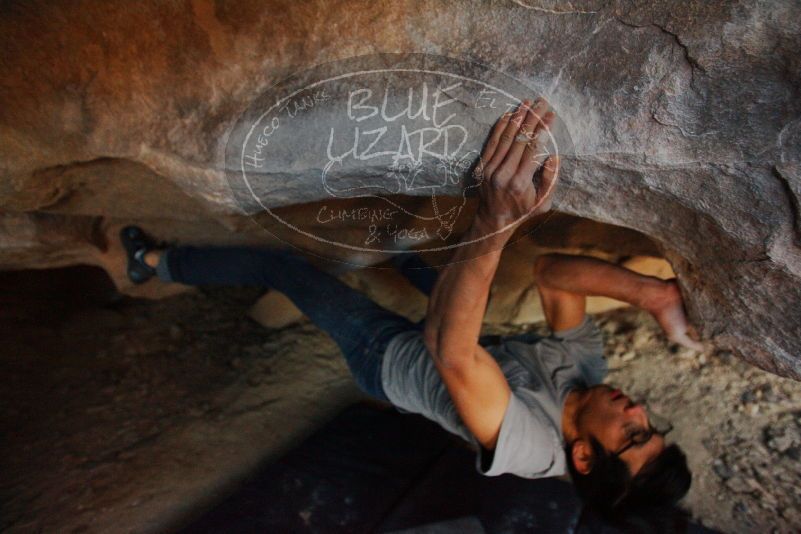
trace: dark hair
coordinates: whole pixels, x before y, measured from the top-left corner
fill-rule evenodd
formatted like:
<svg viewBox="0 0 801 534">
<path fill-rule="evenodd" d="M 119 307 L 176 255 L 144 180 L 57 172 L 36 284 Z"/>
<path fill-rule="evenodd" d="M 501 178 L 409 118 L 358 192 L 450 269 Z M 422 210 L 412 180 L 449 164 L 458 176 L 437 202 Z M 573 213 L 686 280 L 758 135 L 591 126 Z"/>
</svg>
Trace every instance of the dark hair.
<svg viewBox="0 0 801 534">
<path fill-rule="evenodd" d="M 633 477 L 625 462 L 608 452 L 592 435 L 590 441 L 593 453 L 592 468 L 585 476 L 576 470 L 572 457 L 572 444 L 565 446 L 568 468 L 575 487 L 585 507 L 581 523 L 599 519 L 627 532 L 677 532 L 687 527 L 687 513 L 677 507 L 677 503 L 689 490 L 692 476 L 687 466 L 686 457 L 679 447 L 674 444 L 667 447 Z"/>
</svg>

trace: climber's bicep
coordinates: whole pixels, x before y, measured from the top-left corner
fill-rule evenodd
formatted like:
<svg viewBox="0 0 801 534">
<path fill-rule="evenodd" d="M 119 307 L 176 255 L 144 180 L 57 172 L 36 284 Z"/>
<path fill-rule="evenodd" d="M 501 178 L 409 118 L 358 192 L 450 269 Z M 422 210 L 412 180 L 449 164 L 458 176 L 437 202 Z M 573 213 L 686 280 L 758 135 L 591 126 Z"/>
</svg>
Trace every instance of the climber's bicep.
<svg viewBox="0 0 801 534">
<path fill-rule="evenodd" d="M 450 366 L 441 361 L 436 363 L 437 369 L 464 424 L 482 446 L 489 450 L 494 449 L 511 393 L 509 385 L 498 363 L 483 347 L 476 345 L 474 357 L 461 359 L 459 364 Z"/>
</svg>

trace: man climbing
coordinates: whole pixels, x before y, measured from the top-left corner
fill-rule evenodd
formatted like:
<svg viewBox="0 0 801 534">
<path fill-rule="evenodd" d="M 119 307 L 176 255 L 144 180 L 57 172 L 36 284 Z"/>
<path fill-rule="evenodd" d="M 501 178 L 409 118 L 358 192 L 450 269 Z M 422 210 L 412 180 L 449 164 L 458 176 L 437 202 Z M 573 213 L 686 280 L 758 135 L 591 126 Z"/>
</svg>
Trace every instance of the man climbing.
<svg viewBox="0 0 801 534">
<path fill-rule="evenodd" d="M 531 266 L 551 334 L 541 339 L 532 334 L 488 340 L 479 336 L 490 287 L 504 246 L 525 217 L 547 211 L 558 179 L 559 159 L 555 155 L 542 162 L 537 158 L 539 133 L 555 119 L 545 100 L 540 98 L 534 106 L 526 99 L 514 113 L 505 113 L 493 128 L 475 171 L 480 181 L 480 203 L 474 221 L 448 265 L 438 273 L 416 256 L 400 255 L 393 262 L 418 288 L 431 296 L 424 324 L 416 324 L 382 307 L 299 256 L 284 250 L 238 247 L 171 247 L 161 250 L 137 227 L 126 227 L 120 235 L 128 253 L 128 275 L 138 284 L 157 274 L 163 280 L 192 285 L 257 285 L 282 292 L 338 344 L 359 387 L 368 394 L 433 420 L 475 446 L 477 470 L 486 476 L 510 473 L 531 479 L 569 473 L 586 505 L 608 519 L 621 520 L 635 512 L 657 515 L 663 507 L 672 507 L 688 490 L 691 478 L 683 453 L 652 427 L 645 409 L 615 388 L 601 384 L 607 370 L 601 332 L 584 310 L 587 295 L 604 295 L 650 311 L 671 340 L 698 350 L 701 345 L 690 337 L 677 283 L 644 276 L 595 258 L 561 255 L 541 255 Z M 538 186 L 532 179 L 540 173 Z"/>
</svg>

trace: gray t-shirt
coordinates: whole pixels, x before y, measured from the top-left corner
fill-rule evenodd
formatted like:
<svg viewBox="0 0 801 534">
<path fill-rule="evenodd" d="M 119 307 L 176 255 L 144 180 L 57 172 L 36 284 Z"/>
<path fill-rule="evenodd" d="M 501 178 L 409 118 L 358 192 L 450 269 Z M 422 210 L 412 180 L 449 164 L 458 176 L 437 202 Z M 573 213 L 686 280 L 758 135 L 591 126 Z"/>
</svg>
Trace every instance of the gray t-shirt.
<svg viewBox="0 0 801 534">
<path fill-rule="evenodd" d="M 607 372 L 607 365 L 603 353 L 603 336 L 596 324 L 588 315 L 580 325 L 571 329 L 552 333 L 544 338 L 529 337 L 527 341 L 502 337 L 499 343 L 485 347 L 499 364 L 509 384 L 512 394 L 503 419 L 496 447 L 489 457 L 463 423 L 423 341 L 422 332 L 416 330 L 401 333 L 392 338 L 385 352 L 382 367 L 382 384 L 389 399 L 399 410 L 421 414 L 474 445 L 477 450 L 476 467 L 480 473 L 490 476 L 510 473 L 526 478 L 538 478 L 562 475 L 567 471 L 563 449 L 564 441 L 561 429 L 561 415 L 565 399 L 570 390 L 601 383 Z"/>
</svg>

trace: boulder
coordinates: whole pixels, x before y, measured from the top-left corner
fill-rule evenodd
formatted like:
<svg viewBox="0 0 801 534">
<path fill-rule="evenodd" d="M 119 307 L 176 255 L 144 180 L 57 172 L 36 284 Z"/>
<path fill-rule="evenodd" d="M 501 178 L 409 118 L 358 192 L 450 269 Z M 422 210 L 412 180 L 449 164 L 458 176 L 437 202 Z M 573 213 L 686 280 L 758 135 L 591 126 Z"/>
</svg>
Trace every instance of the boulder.
<svg viewBox="0 0 801 534">
<path fill-rule="evenodd" d="M 296 108 L 295 134 L 269 156 L 253 201 L 242 196 L 229 160 L 232 146 L 245 138 L 242 119 L 268 104 L 276 86 L 360 58 L 371 65 L 454 64 L 468 79 L 497 80 L 517 89 L 509 100 L 543 93 L 558 112 L 563 179 L 554 204 L 566 226 L 530 235 L 539 247 L 605 251 L 618 259 L 641 254 L 664 257 L 679 279 L 692 319 L 707 339 L 767 371 L 801 380 L 801 97 L 801 6 L 793 0 L 759 3 L 736 1 L 649 2 L 602 0 L 579 2 L 557 0 L 333 2 L 324 10 L 317 4 L 271 1 L 165 3 L 146 0 L 132 4 L 89 1 L 4 3 L 0 9 L 0 269 L 41 268 L 85 263 L 104 266 L 121 287 L 126 286 L 113 238 L 121 225 L 134 222 L 172 242 L 292 244 L 352 264 L 370 264 L 387 257 L 388 251 L 322 246 L 330 240 L 360 239 L 371 220 L 319 222 L 322 208 L 359 205 L 365 198 L 331 198 L 332 193 L 369 185 L 386 168 L 365 158 L 339 170 L 337 189 L 320 182 L 321 168 L 309 150 L 319 148 L 321 131 L 345 125 L 348 119 Z M 439 184 L 448 214 L 468 213 L 473 202 L 460 181 Z M 404 181 L 403 202 L 430 201 L 434 172 L 411 188 L 408 168 L 394 170 Z M 499 109 L 489 109 L 460 130 L 476 151 Z M 304 218 L 313 237 L 277 226 L 279 214 Z M 465 223 L 436 214 L 440 229 L 455 239 Z M 408 233 L 395 240 L 399 250 L 429 242 Z M 467 95 L 454 88 L 448 95 L 465 105 Z M 326 104 L 348 105 L 338 96 Z M 466 159 L 438 163 L 462 165 Z M 589 230 L 590 240 L 575 228 Z"/>
</svg>

